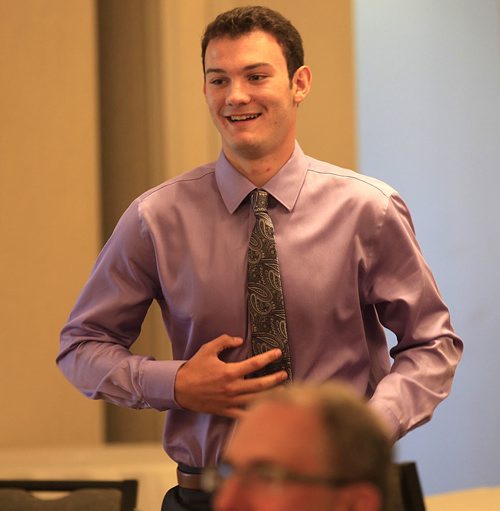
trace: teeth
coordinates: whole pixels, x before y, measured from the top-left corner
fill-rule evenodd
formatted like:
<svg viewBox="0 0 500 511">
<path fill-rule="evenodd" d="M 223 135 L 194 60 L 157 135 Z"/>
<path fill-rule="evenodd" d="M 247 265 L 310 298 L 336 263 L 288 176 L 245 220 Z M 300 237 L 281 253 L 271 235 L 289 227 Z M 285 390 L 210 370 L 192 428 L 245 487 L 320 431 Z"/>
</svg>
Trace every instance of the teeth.
<svg viewBox="0 0 500 511">
<path fill-rule="evenodd" d="M 230 120 L 233 121 L 241 121 L 250 119 L 254 119 L 258 117 L 258 114 L 251 114 L 247 115 L 234 115 L 230 116 Z"/>
</svg>

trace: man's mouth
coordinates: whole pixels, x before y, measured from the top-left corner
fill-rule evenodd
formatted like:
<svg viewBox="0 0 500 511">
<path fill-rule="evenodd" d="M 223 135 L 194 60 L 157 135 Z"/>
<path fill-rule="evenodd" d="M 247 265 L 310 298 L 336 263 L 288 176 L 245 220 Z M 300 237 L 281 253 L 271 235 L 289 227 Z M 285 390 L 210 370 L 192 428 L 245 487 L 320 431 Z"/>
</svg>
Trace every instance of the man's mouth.
<svg viewBox="0 0 500 511">
<path fill-rule="evenodd" d="M 248 114 L 232 115 L 226 116 L 226 120 L 227 119 L 231 122 L 242 122 L 252 120 L 257 118 L 262 114 L 258 113 L 254 113 L 256 114 Z"/>
</svg>

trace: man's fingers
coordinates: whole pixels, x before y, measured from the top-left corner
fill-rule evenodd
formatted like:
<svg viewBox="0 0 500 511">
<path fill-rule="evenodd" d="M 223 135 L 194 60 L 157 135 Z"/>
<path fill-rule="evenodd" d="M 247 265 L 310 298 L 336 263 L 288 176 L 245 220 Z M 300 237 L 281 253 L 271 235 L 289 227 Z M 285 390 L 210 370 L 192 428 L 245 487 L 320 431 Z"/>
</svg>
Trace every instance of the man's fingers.
<svg viewBox="0 0 500 511">
<path fill-rule="evenodd" d="M 206 342 L 202 344 L 198 351 L 202 353 L 204 356 L 209 355 L 213 355 L 217 356 L 223 351 L 230 348 L 235 348 L 239 346 L 243 343 L 243 339 L 240 337 L 236 337 L 224 334 L 210 341 Z"/>
<path fill-rule="evenodd" d="M 203 345 L 204 349 L 209 351 L 217 355 L 226 349 L 230 348 L 234 348 L 239 346 L 243 343 L 243 339 L 239 337 L 235 337 L 227 335 L 221 335 L 213 340 L 208 342 Z"/>
<path fill-rule="evenodd" d="M 270 363 L 275 361 L 282 357 L 282 352 L 278 349 L 273 349 L 264 353 L 253 356 L 243 361 L 234 363 L 235 369 L 236 369 L 235 374 L 239 377 L 243 377 L 250 374 L 263 368 Z"/>
<path fill-rule="evenodd" d="M 217 414 L 229 417 L 235 419 L 241 419 L 246 412 L 247 406 L 254 400 L 258 398 L 261 392 L 269 389 L 277 385 L 287 378 L 287 374 L 285 371 L 281 371 L 268 376 L 242 381 L 242 385 L 244 386 L 239 394 L 233 398 L 231 404 L 221 409 L 221 411 Z"/>
<path fill-rule="evenodd" d="M 233 400 L 232 404 L 225 407 L 220 410 L 219 415 L 226 416 L 235 419 L 240 419 L 246 412 L 246 408 L 248 404 L 249 404 L 259 396 L 258 392 L 253 393 L 241 394 Z"/>
<path fill-rule="evenodd" d="M 245 400 L 245 404 L 252 399 L 252 396 L 264 391 L 268 390 L 282 383 L 288 379 L 288 375 L 286 371 L 282 370 L 263 376 L 239 380 L 237 389 L 235 394 L 240 396 Z"/>
<path fill-rule="evenodd" d="M 234 408 L 230 408 L 225 410 L 223 414 L 223 416 L 238 420 L 242 419 L 245 414 L 247 413 L 245 409 L 236 407 Z"/>
</svg>

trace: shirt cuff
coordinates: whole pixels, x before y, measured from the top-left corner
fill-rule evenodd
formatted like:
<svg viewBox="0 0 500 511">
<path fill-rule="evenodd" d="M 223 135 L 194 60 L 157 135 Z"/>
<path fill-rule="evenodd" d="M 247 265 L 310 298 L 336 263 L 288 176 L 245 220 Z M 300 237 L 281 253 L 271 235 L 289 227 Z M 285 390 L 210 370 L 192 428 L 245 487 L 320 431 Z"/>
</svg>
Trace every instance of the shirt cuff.
<svg viewBox="0 0 500 511">
<path fill-rule="evenodd" d="M 143 365 L 142 370 L 143 374 L 142 379 L 142 387 L 144 399 L 148 405 L 152 408 L 162 411 L 169 409 L 181 409 L 175 400 L 175 380 L 178 369 L 186 362 L 183 360 L 169 360 L 165 361 L 151 360 L 146 360 Z"/>
<path fill-rule="evenodd" d="M 385 427 L 390 439 L 393 443 L 397 441 L 402 435 L 401 429 L 401 425 L 399 420 L 392 410 L 380 402 L 372 399 L 368 403 L 370 407 L 379 418 Z"/>
</svg>

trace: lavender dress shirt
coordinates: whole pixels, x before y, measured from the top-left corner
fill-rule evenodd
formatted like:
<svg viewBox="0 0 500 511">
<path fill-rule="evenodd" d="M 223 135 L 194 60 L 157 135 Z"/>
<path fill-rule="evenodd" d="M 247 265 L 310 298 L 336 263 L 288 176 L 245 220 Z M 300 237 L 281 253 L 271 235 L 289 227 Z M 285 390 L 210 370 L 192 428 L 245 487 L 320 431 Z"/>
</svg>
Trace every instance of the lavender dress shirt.
<svg viewBox="0 0 500 511">
<path fill-rule="evenodd" d="M 129 206 L 103 249 L 61 335 L 61 347 L 57 361 L 65 376 L 88 397 L 129 407 L 167 410 L 163 447 L 175 461 L 196 467 L 215 464 L 232 426 L 231 419 L 183 410 L 174 399 L 174 382 L 178 367 L 195 354 L 202 344 L 224 333 L 245 338 L 243 347 L 223 352 L 224 361 L 238 361 L 249 356 L 249 330 L 246 301 L 246 256 L 248 243 L 255 219 L 247 197 L 255 187 L 221 156 L 218 161 L 195 169 L 145 192 Z M 463 345 L 451 327 L 449 314 L 417 243 L 409 213 L 402 199 L 391 187 L 374 179 L 305 156 L 297 143 L 293 156 L 263 188 L 270 193 L 270 212 L 274 225 L 282 279 L 294 380 L 326 381 L 335 377 L 349 381 L 385 419 L 395 439 L 430 419 L 435 407 L 447 396 Z M 131 354 L 129 349 L 139 333 L 144 316 L 153 299 L 159 303 L 172 345 L 173 361 Z M 397 343 L 389 352 L 383 326 L 396 333 Z"/>
</svg>

